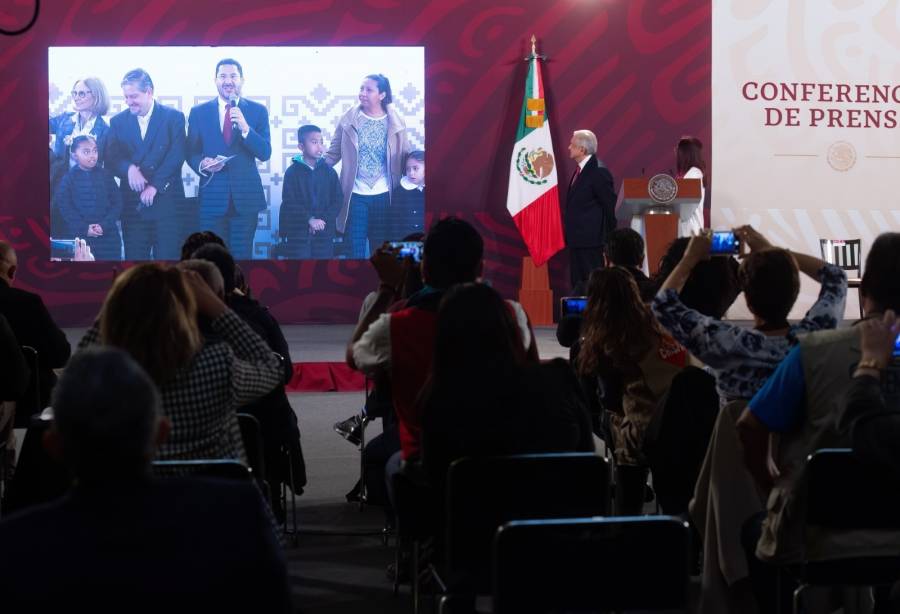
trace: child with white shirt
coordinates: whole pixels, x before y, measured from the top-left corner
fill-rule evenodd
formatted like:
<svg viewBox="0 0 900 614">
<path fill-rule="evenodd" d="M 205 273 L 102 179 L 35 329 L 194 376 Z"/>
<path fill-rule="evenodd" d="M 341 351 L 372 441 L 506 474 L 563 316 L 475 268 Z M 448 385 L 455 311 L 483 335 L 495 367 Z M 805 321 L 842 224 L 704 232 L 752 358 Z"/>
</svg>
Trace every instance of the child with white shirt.
<svg viewBox="0 0 900 614">
<path fill-rule="evenodd" d="M 399 186 L 394 189 L 391 199 L 390 212 L 390 236 L 396 240 L 407 235 L 424 231 L 425 152 L 421 150 L 413 150 L 407 156 L 405 163 L 405 175 L 401 178 Z"/>
</svg>

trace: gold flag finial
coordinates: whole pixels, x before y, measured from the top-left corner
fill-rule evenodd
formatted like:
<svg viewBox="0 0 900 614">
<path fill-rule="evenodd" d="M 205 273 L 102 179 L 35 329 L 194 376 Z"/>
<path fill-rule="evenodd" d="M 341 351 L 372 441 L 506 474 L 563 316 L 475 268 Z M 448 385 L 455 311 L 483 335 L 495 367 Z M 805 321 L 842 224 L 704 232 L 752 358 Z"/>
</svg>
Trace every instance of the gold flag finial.
<svg viewBox="0 0 900 614">
<path fill-rule="evenodd" d="M 533 34 L 531 38 L 531 53 L 532 57 L 536 57 L 536 36 Z"/>
</svg>

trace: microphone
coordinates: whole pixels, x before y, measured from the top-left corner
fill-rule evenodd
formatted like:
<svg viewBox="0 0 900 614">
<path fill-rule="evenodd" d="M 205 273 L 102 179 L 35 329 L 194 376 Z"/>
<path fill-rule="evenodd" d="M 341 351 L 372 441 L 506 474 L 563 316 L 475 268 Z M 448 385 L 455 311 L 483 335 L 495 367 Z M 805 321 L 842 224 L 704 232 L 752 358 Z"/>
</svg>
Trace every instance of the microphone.
<svg viewBox="0 0 900 614">
<path fill-rule="evenodd" d="M 229 94 L 228 103 L 229 114 L 231 109 L 237 106 L 238 97 L 235 93 Z M 232 121 L 232 128 L 235 132 L 239 129 L 236 121 Z"/>
</svg>

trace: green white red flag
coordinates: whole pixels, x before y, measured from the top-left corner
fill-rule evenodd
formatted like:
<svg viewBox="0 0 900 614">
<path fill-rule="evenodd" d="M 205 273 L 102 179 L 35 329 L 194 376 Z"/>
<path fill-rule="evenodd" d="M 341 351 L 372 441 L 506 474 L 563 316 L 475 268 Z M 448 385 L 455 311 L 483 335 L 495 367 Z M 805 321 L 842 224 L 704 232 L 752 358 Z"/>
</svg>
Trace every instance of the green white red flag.
<svg viewBox="0 0 900 614">
<path fill-rule="evenodd" d="M 510 165 L 507 206 L 536 266 L 540 266 L 565 246 L 560 213 L 557 172 L 544 96 L 544 88 L 538 56 L 533 55 L 529 63 L 523 103 Z"/>
</svg>

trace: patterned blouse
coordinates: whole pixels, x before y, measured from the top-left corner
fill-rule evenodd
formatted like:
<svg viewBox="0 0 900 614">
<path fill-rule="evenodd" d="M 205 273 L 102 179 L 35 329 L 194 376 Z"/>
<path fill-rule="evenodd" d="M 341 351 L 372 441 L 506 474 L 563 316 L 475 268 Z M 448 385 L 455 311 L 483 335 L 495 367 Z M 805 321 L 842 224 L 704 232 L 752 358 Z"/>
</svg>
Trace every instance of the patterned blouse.
<svg viewBox="0 0 900 614">
<path fill-rule="evenodd" d="M 374 187 L 379 178 L 386 176 L 387 172 L 387 116 L 378 119 L 374 119 L 362 113 L 360 125 L 358 129 L 359 147 L 357 178 L 370 188 Z"/>
<path fill-rule="evenodd" d="M 652 308 L 661 325 L 696 357 L 713 371 L 717 381 L 717 390 L 722 403 L 742 399 L 750 399 L 766 381 L 789 351 L 799 342 L 799 336 L 812 331 L 836 328 L 844 312 L 847 287 L 846 273 L 836 266 L 827 264 L 818 271 L 821 286 L 819 297 L 800 322 L 791 326 L 785 336 L 767 336 L 763 332 L 714 319 L 684 305 L 675 289 L 660 291 L 652 302 Z"/>
</svg>

